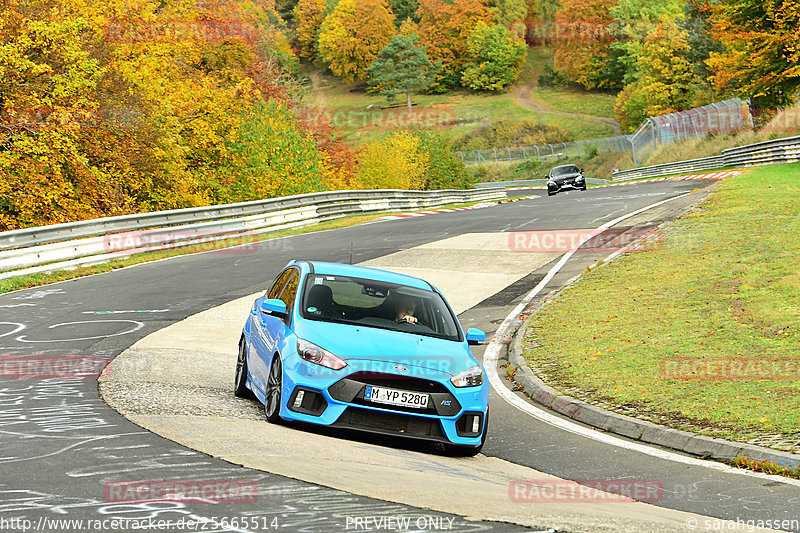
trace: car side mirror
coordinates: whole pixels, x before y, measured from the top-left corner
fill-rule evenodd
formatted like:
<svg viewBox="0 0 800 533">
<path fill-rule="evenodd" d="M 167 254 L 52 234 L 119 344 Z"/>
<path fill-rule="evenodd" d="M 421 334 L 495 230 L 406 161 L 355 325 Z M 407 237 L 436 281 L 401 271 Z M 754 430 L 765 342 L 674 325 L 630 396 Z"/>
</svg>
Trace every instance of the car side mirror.
<svg viewBox="0 0 800 533">
<path fill-rule="evenodd" d="M 466 339 L 469 345 L 476 345 L 480 343 L 485 341 L 486 335 L 482 330 L 475 328 L 469 328 L 466 333 Z"/>
<path fill-rule="evenodd" d="M 287 308 L 285 302 L 279 299 L 268 299 L 263 302 L 261 306 L 261 310 L 263 313 L 278 317 L 279 318 L 285 318 L 287 315 Z"/>
</svg>

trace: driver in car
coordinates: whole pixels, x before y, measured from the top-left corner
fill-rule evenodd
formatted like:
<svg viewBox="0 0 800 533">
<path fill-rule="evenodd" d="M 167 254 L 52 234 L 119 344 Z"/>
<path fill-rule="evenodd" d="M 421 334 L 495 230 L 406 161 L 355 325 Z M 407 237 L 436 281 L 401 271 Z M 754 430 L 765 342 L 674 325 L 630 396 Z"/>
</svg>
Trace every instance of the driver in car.
<svg viewBox="0 0 800 533">
<path fill-rule="evenodd" d="M 401 294 L 397 298 L 395 301 L 395 322 L 401 323 L 404 322 L 412 324 L 417 324 L 417 319 L 414 315 L 415 305 L 415 301 L 413 297 Z"/>
</svg>

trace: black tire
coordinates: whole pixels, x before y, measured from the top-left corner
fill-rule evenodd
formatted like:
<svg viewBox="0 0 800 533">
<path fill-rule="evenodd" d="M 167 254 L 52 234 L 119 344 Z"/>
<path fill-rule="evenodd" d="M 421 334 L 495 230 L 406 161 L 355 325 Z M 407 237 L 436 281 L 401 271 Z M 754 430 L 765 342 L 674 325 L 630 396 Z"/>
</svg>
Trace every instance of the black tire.
<svg viewBox="0 0 800 533">
<path fill-rule="evenodd" d="M 587 190 L 587 186 L 585 185 L 579 190 L 585 191 Z"/>
<path fill-rule="evenodd" d="M 247 362 L 245 341 L 241 338 L 239 345 L 239 351 L 237 359 L 234 387 L 234 395 L 239 398 L 252 399 L 254 396 L 248 388 L 246 384 L 248 371 Z"/>
<path fill-rule="evenodd" d="M 479 445 L 472 447 L 468 446 L 448 445 L 446 448 L 448 455 L 456 457 L 473 457 L 480 453 L 485 444 L 488 432 L 489 414 L 488 409 L 487 409 L 484 426 L 483 436 Z"/>
<path fill-rule="evenodd" d="M 553 191 L 548 190 L 548 196 L 553 196 L 558 193 L 555 192 L 551 192 Z"/>
<path fill-rule="evenodd" d="M 265 417 L 268 422 L 273 423 L 281 423 L 280 411 L 282 388 L 282 366 L 280 356 L 276 354 L 273 359 L 266 385 L 264 408 L 265 408 Z"/>
</svg>

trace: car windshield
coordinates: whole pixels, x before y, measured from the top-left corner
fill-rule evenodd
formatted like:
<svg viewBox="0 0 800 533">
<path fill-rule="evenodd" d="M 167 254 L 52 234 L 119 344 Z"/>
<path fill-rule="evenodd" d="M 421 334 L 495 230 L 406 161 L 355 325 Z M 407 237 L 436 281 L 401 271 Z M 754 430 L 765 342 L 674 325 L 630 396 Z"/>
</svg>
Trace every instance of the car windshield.
<svg viewBox="0 0 800 533">
<path fill-rule="evenodd" d="M 553 168 L 551 175 L 554 176 L 561 176 L 580 172 L 576 165 L 566 165 Z"/>
<path fill-rule="evenodd" d="M 460 341 L 460 331 L 450 309 L 438 293 L 408 286 L 352 277 L 317 274 L 309 274 L 305 280 L 300 313 L 304 319 L 351 324 L 399 331 L 456 341 Z"/>
</svg>

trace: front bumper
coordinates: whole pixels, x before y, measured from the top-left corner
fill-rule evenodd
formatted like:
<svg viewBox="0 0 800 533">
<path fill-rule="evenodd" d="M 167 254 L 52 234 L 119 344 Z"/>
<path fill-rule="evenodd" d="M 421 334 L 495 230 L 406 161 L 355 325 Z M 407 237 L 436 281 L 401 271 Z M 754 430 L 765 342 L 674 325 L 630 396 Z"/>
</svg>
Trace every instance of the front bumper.
<svg viewBox="0 0 800 533">
<path fill-rule="evenodd" d="M 488 403 L 488 386 L 485 381 L 481 386 L 456 388 L 449 381 L 451 374 L 418 367 L 408 367 L 406 373 L 376 372 L 374 361 L 348 361 L 348 366 L 341 371 L 333 371 L 299 359 L 293 364 L 283 366 L 285 372 L 282 395 L 281 415 L 283 419 L 360 431 L 469 446 L 477 446 L 482 442 Z M 428 406 L 422 409 L 373 403 L 364 398 L 366 385 L 380 386 L 400 390 L 428 393 Z M 298 391 L 304 391 L 301 401 L 297 401 Z"/>
<path fill-rule="evenodd" d="M 547 185 L 549 192 L 558 192 L 570 190 L 582 190 L 586 185 L 586 181 L 580 181 L 573 179 L 569 179 L 562 182 L 553 182 L 552 186 L 549 182 Z"/>
</svg>

